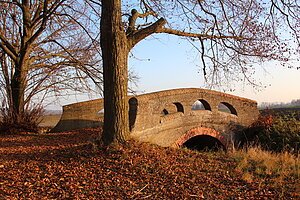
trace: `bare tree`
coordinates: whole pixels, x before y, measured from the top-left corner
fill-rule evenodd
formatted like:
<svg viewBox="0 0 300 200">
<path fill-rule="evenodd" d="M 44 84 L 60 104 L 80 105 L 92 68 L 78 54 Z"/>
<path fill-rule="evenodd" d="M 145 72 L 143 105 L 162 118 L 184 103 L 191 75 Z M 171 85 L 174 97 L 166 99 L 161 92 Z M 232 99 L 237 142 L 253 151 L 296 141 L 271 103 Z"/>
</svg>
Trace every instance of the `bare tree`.
<svg viewBox="0 0 300 200">
<path fill-rule="evenodd" d="M 40 102 L 50 95 L 59 95 L 66 94 L 68 90 L 83 91 L 91 91 L 93 84 L 102 82 L 101 54 L 99 44 L 99 40 L 97 40 L 99 30 L 95 28 L 98 22 L 96 18 L 92 16 L 90 7 L 81 1 L 69 0 L 47 0 L 39 1 L 17 0 L 0 0 L 0 67 L 1 71 L 0 75 L 1 95 L 5 101 L 5 105 L 7 111 L 11 117 L 11 124 L 20 124 L 24 123 L 24 115 L 31 102 L 34 97 L 39 97 Z"/>
<path fill-rule="evenodd" d="M 188 38 L 199 42 L 195 46 L 200 52 L 204 77 L 216 83 L 235 76 L 242 77 L 250 82 L 251 66 L 253 62 L 273 60 L 285 62 L 293 58 L 294 53 L 299 54 L 299 18 L 300 14 L 299 5 L 296 1 L 265 0 L 180 0 L 168 1 L 146 0 L 126 1 L 116 0 L 104 1 L 98 3 L 101 7 L 101 33 L 100 37 L 103 63 L 104 81 L 104 131 L 102 135 L 102 141 L 106 145 L 125 142 L 129 135 L 128 122 L 128 113 L 127 90 L 128 76 L 127 61 L 130 50 L 138 43 L 150 35 L 158 33 L 170 34 Z"/>
</svg>

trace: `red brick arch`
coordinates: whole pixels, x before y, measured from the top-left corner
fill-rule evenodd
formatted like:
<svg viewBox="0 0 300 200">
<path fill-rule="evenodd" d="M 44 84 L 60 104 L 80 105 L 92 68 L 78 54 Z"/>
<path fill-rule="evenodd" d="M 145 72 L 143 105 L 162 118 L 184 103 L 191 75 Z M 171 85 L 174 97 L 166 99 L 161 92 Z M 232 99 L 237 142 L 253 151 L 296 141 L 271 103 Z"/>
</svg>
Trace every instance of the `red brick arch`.
<svg viewBox="0 0 300 200">
<path fill-rule="evenodd" d="M 183 135 L 175 142 L 175 146 L 177 147 L 181 147 L 185 142 L 194 137 L 200 135 L 206 135 L 211 136 L 217 139 L 225 146 L 226 146 L 225 143 L 224 138 L 219 132 L 214 129 L 205 127 L 195 127 L 197 128 L 193 128 L 188 131 Z"/>
</svg>

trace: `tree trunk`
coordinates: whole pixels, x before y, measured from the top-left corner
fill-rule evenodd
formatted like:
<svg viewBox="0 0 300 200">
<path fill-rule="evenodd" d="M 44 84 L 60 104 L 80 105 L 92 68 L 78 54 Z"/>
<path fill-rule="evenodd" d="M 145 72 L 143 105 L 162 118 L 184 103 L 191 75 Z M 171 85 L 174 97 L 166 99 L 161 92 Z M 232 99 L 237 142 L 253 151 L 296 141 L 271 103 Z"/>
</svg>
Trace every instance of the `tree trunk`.
<svg viewBox="0 0 300 200">
<path fill-rule="evenodd" d="M 13 115 L 13 119 L 14 123 L 18 124 L 21 123 L 23 117 L 25 104 L 24 100 L 25 96 L 26 81 L 26 77 L 27 73 L 23 66 L 20 64 L 16 64 L 14 73 L 11 84 L 11 94 L 12 92 L 11 100 L 12 104 L 10 109 Z"/>
<path fill-rule="evenodd" d="M 128 56 L 129 52 L 127 44 L 127 39 L 125 31 L 123 28 L 121 18 L 121 0 L 102 0 L 101 27 L 101 43 L 104 77 L 104 128 L 102 136 L 102 141 L 105 145 L 109 145 L 113 143 L 124 143 L 128 137 L 129 131 L 128 108 L 127 94 L 128 82 Z"/>
<path fill-rule="evenodd" d="M 19 124 L 25 123 L 24 122 L 25 97 L 25 91 L 27 84 L 27 78 L 29 66 L 29 56 L 31 52 L 31 46 L 32 42 L 30 43 L 29 41 L 33 35 L 34 31 L 32 25 L 30 24 L 31 20 L 30 3 L 29 1 L 22 1 L 23 9 L 23 34 L 21 39 L 20 50 L 18 53 L 18 57 L 15 61 L 15 68 L 11 83 L 12 99 L 12 104 L 13 108 L 12 109 L 13 119 L 14 123 Z"/>
</svg>

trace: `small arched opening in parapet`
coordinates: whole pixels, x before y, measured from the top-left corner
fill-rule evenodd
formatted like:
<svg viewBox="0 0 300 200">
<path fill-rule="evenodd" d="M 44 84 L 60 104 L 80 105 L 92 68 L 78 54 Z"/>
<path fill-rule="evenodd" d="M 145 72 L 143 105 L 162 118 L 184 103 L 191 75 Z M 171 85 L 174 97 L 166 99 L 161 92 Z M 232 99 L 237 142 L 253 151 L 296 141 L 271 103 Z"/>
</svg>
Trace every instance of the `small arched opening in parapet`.
<svg viewBox="0 0 300 200">
<path fill-rule="evenodd" d="M 175 102 L 174 105 L 176 106 L 177 110 L 177 112 L 181 112 L 184 113 L 184 108 L 182 104 L 178 102 Z"/>
<path fill-rule="evenodd" d="M 138 105 L 138 101 L 135 97 L 131 97 L 133 98 L 130 98 L 128 104 L 129 102 L 129 130 L 131 131 L 134 127 L 135 122 L 136 120 Z"/>
<path fill-rule="evenodd" d="M 211 107 L 209 103 L 205 100 L 204 99 L 200 99 L 196 101 L 192 106 L 192 110 L 207 110 L 211 111 Z"/>
<path fill-rule="evenodd" d="M 191 150 L 202 151 L 214 151 L 225 150 L 225 146 L 216 138 L 209 135 L 200 135 L 193 137 L 188 140 L 184 143 L 183 143 L 182 147 L 187 148 Z"/>
<path fill-rule="evenodd" d="M 169 113 L 167 109 L 163 109 L 161 113 L 162 116 L 168 115 Z"/>
<path fill-rule="evenodd" d="M 235 108 L 230 104 L 226 102 L 221 102 L 218 106 L 218 110 L 221 112 L 229 113 L 235 115 L 237 115 L 237 112 Z"/>
</svg>

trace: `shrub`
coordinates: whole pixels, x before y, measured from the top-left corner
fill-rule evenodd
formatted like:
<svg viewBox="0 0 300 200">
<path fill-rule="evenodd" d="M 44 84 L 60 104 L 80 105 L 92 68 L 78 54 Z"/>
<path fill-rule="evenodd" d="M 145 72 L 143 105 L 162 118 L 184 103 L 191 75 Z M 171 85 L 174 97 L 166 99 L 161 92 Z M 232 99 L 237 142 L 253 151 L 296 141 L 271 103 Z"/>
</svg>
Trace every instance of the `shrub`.
<svg viewBox="0 0 300 200">
<path fill-rule="evenodd" d="M 6 108 L 1 108 L 0 111 L 2 118 L 0 122 L 0 133 L 10 134 L 14 133 L 23 132 L 38 132 L 39 128 L 38 126 L 41 121 L 41 118 L 44 112 L 44 109 L 40 106 L 35 107 L 37 108 L 29 109 L 25 109 L 25 110 L 22 114 L 18 115 L 10 109 Z"/>
<path fill-rule="evenodd" d="M 261 115 L 257 121 L 249 128 L 245 130 L 242 134 L 238 133 L 244 136 L 241 138 L 241 143 L 243 147 L 251 145 L 260 146 L 264 149 L 272 151 L 279 152 L 287 151 L 295 153 L 299 153 L 300 147 L 300 122 L 295 116 L 294 118 L 295 114 L 283 115 L 270 112 Z"/>
<path fill-rule="evenodd" d="M 300 140 L 300 122 L 295 120 L 295 118 L 292 118 L 288 120 L 286 120 L 282 117 L 281 116 L 277 116 L 274 121 L 272 125 L 267 129 L 262 129 L 257 136 L 259 141 L 263 148 L 279 152 L 280 151 L 285 151 L 285 150 L 293 152 L 299 152 Z"/>
</svg>

